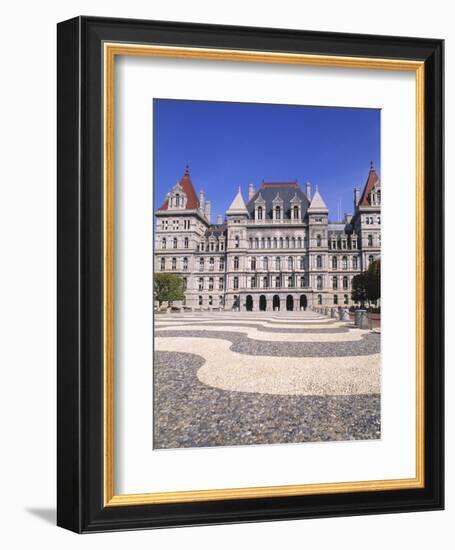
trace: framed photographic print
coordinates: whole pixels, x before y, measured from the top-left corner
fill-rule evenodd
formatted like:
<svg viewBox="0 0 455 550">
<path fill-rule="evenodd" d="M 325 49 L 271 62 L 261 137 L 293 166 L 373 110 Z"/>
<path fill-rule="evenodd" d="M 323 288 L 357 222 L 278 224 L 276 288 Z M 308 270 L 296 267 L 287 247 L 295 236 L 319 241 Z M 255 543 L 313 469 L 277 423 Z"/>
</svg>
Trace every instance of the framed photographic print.
<svg viewBox="0 0 455 550">
<path fill-rule="evenodd" d="M 58 526 L 83 532 L 443 509 L 443 42 L 439 40 L 81 17 L 58 24 Z"/>
</svg>

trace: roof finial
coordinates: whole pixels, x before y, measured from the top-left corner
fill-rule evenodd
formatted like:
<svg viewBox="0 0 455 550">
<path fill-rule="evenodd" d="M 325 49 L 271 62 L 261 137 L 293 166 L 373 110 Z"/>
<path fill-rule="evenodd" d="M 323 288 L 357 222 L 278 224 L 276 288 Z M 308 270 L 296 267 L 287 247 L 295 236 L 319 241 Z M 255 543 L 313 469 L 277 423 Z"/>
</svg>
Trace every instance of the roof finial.
<svg viewBox="0 0 455 550">
<path fill-rule="evenodd" d="M 189 166 L 190 165 L 186 164 L 185 171 L 184 175 L 187 176 L 189 176 Z"/>
<path fill-rule="evenodd" d="M 374 170 L 374 164 L 372 160 L 370 162 L 370 171 Z"/>
</svg>

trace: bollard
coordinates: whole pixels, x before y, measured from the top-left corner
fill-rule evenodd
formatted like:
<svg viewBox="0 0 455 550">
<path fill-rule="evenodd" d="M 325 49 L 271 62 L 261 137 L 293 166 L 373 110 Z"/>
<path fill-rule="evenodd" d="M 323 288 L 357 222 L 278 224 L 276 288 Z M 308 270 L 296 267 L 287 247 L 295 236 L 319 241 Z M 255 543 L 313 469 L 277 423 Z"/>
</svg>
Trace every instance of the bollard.
<svg viewBox="0 0 455 550">
<path fill-rule="evenodd" d="M 359 327 L 360 325 L 360 319 L 362 314 L 367 310 L 359 309 L 355 311 L 355 326 Z"/>
<path fill-rule="evenodd" d="M 344 322 L 349 322 L 350 320 L 348 308 L 341 308 L 341 313 L 340 320 Z"/>
<path fill-rule="evenodd" d="M 369 329 L 370 327 L 370 325 L 367 312 L 365 310 L 361 310 L 361 312 L 359 316 L 359 321 L 358 328 L 363 329 Z"/>
</svg>

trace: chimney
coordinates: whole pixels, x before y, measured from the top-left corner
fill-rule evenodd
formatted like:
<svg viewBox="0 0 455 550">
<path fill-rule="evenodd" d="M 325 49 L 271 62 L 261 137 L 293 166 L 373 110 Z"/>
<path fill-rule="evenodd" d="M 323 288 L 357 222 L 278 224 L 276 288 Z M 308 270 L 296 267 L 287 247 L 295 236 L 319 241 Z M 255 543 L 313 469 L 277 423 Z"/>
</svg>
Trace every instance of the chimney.
<svg viewBox="0 0 455 550">
<path fill-rule="evenodd" d="M 306 195 L 309 201 L 311 201 L 311 184 L 312 183 L 308 182 L 306 184 Z"/>
<path fill-rule="evenodd" d="M 223 219 L 221 214 L 220 213 L 217 217 L 217 224 L 220 225 L 223 223 Z"/>
<path fill-rule="evenodd" d="M 356 187 L 354 189 L 354 207 L 357 208 L 359 203 L 360 198 L 359 189 L 360 188 Z"/>
<path fill-rule="evenodd" d="M 209 223 L 210 223 L 211 219 L 211 201 L 206 201 L 205 204 L 205 216 Z"/>
<path fill-rule="evenodd" d="M 250 201 L 253 197 L 255 193 L 254 183 L 250 183 L 248 186 L 248 201 Z"/>
<path fill-rule="evenodd" d="M 203 190 L 201 190 L 199 194 L 200 209 L 201 208 L 204 212 L 205 208 L 205 194 Z"/>
</svg>

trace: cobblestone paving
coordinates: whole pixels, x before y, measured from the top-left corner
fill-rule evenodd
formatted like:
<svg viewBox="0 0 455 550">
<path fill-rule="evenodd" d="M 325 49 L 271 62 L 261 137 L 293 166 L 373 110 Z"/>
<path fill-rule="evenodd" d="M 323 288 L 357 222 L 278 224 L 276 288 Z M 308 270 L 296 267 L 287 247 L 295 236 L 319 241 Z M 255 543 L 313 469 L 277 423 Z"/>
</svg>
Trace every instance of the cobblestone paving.
<svg viewBox="0 0 455 550">
<path fill-rule="evenodd" d="M 156 334 L 156 343 L 158 350 L 160 341 L 188 342 L 183 351 L 155 351 L 154 376 L 154 447 L 158 449 L 170 448 L 306 442 L 313 441 L 380 439 L 380 395 L 376 392 L 345 395 L 333 395 L 333 391 L 316 395 L 280 395 L 250 391 L 227 391 L 201 382 L 197 374 L 208 360 L 203 345 L 195 352 L 191 340 L 203 343 L 205 339 L 221 339 L 227 341 L 234 360 L 239 356 L 263 356 L 265 361 L 274 361 L 279 365 L 286 365 L 286 358 L 321 358 L 321 371 L 325 358 L 345 358 L 346 367 L 363 357 L 366 365 L 380 354 L 380 335 L 365 330 L 360 340 L 327 342 L 274 342 L 251 340 L 242 331 L 242 320 L 250 326 L 251 320 L 237 314 L 230 317 L 240 331 L 232 332 L 197 330 L 197 320 L 192 331 L 179 331 L 178 325 L 188 321 L 185 315 L 168 315 L 165 320 L 160 319 L 156 326 L 177 322 L 175 327 L 164 326 Z M 340 337 L 351 329 L 349 323 L 339 329 L 331 327 L 332 320 L 316 332 L 340 330 Z M 289 331 L 312 330 L 311 326 L 296 329 L 291 321 Z M 202 324 L 209 324 L 210 315 L 205 314 Z M 307 313 L 306 319 L 317 319 L 316 315 Z M 295 325 L 302 323 L 300 315 Z"/>
</svg>

